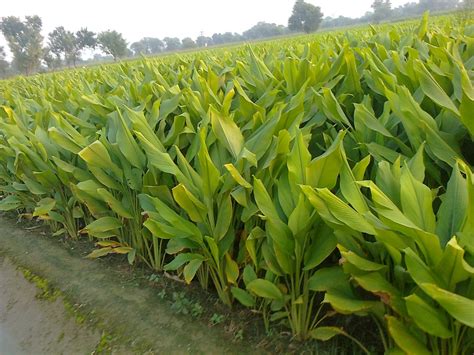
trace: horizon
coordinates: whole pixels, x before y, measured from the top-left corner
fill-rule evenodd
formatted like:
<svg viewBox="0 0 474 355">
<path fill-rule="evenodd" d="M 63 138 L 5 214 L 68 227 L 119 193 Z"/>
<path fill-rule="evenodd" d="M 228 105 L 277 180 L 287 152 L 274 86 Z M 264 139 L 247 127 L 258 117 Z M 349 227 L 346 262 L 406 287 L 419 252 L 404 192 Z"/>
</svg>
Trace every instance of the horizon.
<svg viewBox="0 0 474 355">
<path fill-rule="evenodd" d="M 96 33 L 108 30 L 115 30 L 121 33 L 129 45 L 145 37 L 161 38 L 170 37 L 177 37 L 181 39 L 188 37 L 196 39 L 201 33 L 206 36 L 211 36 L 215 33 L 241 33 L 247 30 L 259 22 L 273 23 L 286 26 L 294 4 L 294 0 L 259 0 L 258 2 L 249 0 L 241 0 L 230 16 L 226 16 L 225 4 L 236 4 L 232 0 L 204 0 L 197 2 L 190 0 L 175 0 L 171 2 L 149 4 L 150 0 L 138 0 L 133 3 L 133 7 L 121 6 L 124 2 L 107 0 L 99 2 L 84 0 L 79 3 L 65 5 L 51 0 L 38 2 L 29 0 L 18 0 L 2 4 L 2 11 L 0 17 L 15 16 L 23 19 L 27 16 L 38 15 L 42 20 L 43 27 L 42 34 L 46 44 L 48 35 L 55 27 L 62 26 L 67 30 L 76 31 L 83 26 Z M 372 0 L 360 0 L 356 3 L 352 1 L 310 0 L 305 1 L 321 8 L 325 17 L 337 17 L 342 16 L 354 18 L 360 17 L 371 10 Z M 0 33 L 0 46 L 3 46 L 7 54 L 7 59 L 11 61 L 11 54 L 5 39 Z M 392 0 L 392 6 L 396 7 L 411 2 L 406 0 Z M 95 8 L 95 17 L 90 16 L 90 8 Z M 114 17 L 109 16 L 111 6 L 114 8 Z"/>
</svg>

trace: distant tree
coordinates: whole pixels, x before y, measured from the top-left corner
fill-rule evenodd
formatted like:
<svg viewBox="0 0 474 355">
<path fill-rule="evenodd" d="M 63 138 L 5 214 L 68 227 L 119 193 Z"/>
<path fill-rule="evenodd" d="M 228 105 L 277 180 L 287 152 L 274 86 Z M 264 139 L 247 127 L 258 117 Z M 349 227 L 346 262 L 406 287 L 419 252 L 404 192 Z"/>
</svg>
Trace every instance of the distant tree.
<svg viewBox="0 0 474 355">
<path fill-rule="evenodd" d="M 166 37 L 162 40 L 165 42 L 167 51 L 172 51 L 177 50 L 181 48 L 181 43 L 180 39 L 175 37 L 171 38 L 170 37 Z"/>
<path fill-rule="evenodd" d="M 63 58 L 69 66 L 70 62 L 75 62 L 76 53 L 75 42 L 76 40 L 73 32 L 65 30 L 66 29 L 62 26 L 56 28 L 50 33 L 48 35 L 49 48 L 51 52 L 55 55 L 57 59 L 61 60 Z"/>
<path fill-rule="evenodd" d="M 7 74 L 9 68 L 9 64 L 7 60 L 6 62 L 6 54 L 4 49 L 1 45 L 0 48 L 0 77 L 5 77 Z"/>
<path fill-rule="evenodd" d="M 420 0 L 419 5 L 421 9 L 421 11 L 431 10 L 432 11 L 442 11 L 455 10 L 459 4 L 459 0 Z"/>
<path fill-rule="evenodd" d="M 415 16 L 420 14 L 424 11 L 421 7 L 419 3 L 414 2 L 410 2 L 392 9 L 391 18 L 399 19 L 406 18 L 411 16 Z"/>
<path fill-rule="evenodd" d="M 110 30 L 99 33 L 97 37 L 97 41 L 102 51 L 107 54 L 112 55 L 115 62 L 119 58 L 126 56 L 128 52 L 127 43 L 121 34 L 116 31 L 111 31 Z"/>
<path fill-rule="evenodd" d="M 43 38 L 41 34 L 42 24 L 41 18 L 35 15 L 36 16 L 26 16 L 25 21 L 21 21 L 18 17 L 11 16 L 2 18 L 0 25 L 0 30 L 3 34 L 13 55 L 13 62 L 16 68 L 21 72 L 28 75 L 34 72 L 39 68 L 43 52 L 42 44 Z"/>
<path fill-rule="evenodd" d="M 202 36 L 198 36 L 196 40 L 196 43 L 198 47 L 207 47 L 213 44 L 211 43 L 213 42 L 211 37 L 209 37 L 201 35 Z"/>
<path fill-rule="evenodd" d="M 189 37 L 187 37 L 182 40 L 182 48 L 184 49 L 188 49 L 195 48 L 196 46 L 196 42 L 192 39 Z"/>
<path fill-rule="evenodd" d="M 375 23 L 379 23 L 384 20 L 386 20 L 390 17 L 392 10 L 391 5 L 391 1 L 389 0 L 375 0 L 371 6 L 372 7 L 374 12 L 373 15 L 373 20 Z"/>
<path fill-rule="evenodd" d="M 216 33 L 212 35 L 212 40 L 213 44 L 217 45 L 222 44 L 236 42 L 243 40 L 243 38 L 240 34 L 236 33 L 228 32 L 224 32 L 226 33 Z"/>
<path fill-rule="evenodd" d="M 148 37 L 144 37 L 140 41 L 132 43 L 130 47 L 133 52 L 133 55 L 138 56 L 136 55 L 142 54 L 146 55 L 159 53 L 164 50 L 165 44 L 160 39 L 156 38 Z"/>
<path fill-rule="evenodd" d="M 80 30 L 75 33 L 75 39 L 76 57 L 80 58 L 81 52 L 83 50 L 88 48 L 89 49 L 93 49 L 97 47 L 97 40 L 96 33 L 90 31 L 86 28 L 81 28 Z"/>
<path fill-rule="evenodd" d="M 146 37 L 143 39 L 150 53 L 151 54 L 155 54 L 159 53 L 163 51 L 165 47 L 165 45 L 163 41 L 157 38 L 147 37 Z"/>
<path fill-rule="evenodd" d="M 360 17 L 356 19 L 342 16 L 340 16 L 336 18 L 328 17 L 324 18 L 321 24 L 321 28 L 329 28 L 342 27 L 354 25 L 362 21 Z"/>
<path fill-rule="evenodd" d="M 138 56 L 142 54 L 144 55 L 149 54 L 147 46 L 142 41 L 139 41 L 135 42 L 130 45 L 130 49 L 132 50 L 134 56 Z"/>
<path fill-rule="evenodd" d="M 287 28 L 281 25 L 277 25 L 273 23 L 262 22 L 258 22 L 258 23 L 243 33 L 243 38 L 253 40 L 251 39 L 267 38 L 275 36 L 279 36 L 283 35 L 287 33 Z"/>
<path fill-rule="evenodd" d="M 304 32 L 308 33 L 315 32 L 319 27 L 322 21 L 323 15 L 320 8 L 308 3 L 304 2 L 304 0 L 297 0 L 294 5 L 292 14 L 288 21 L 288 27 L 291 31 L 300 32 Z"/>
<path fill-rule="evenodd" d="M 95 48 L 97 44 L 95 33 L 90 31 L 86 28 L 82 28 L 75 33 L 65 30 L 63 26 L 61 26 L 56 28 L 48 35 L 49 49 L 56 57 L 58 59 L 64 58 L 67 65 L 73 64 L 75 66 L 78 59 L 80 59 L 81 51 L 86 48 Z"/>
<path fill-rule="evenodd" d="M 54 54 L 49 47 L 45 47 L 43 50 L 43 58 L 42 58 L 48 69 L 51 70 L 58 68 L 61 66 L 61 61 L 56 55 L 52 55 Z"/>
</svg>

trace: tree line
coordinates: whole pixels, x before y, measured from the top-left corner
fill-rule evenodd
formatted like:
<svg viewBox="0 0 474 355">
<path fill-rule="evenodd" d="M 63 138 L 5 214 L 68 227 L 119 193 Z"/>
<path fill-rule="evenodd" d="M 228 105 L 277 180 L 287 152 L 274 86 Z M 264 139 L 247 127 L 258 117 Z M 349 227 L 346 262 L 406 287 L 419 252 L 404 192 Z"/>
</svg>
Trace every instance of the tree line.
<svg viewBox="0 0 474 355">
<path fill-rule="evenodd" d="M 320 8 L 302 0 L 296 0 L 291 14 L 288 20 L 288 27 L 272 23 L 260 22 L 241 34 L 229 32 L 221 33 L 215 33 L 211 36 L 200 35 L 195 40 L 190 37 L 180 39 L 176 37 L 166 37 L 162 39 L 150 37 L 145 37 L 140 40 L 129 45 L 120 32 L 109 30 L 98 33 L 92 32 L 85 27 L 76 32 L 69 31 L 62 26 L 56 28 L 47 35 L 45 46 L 42 33 L 42 19 L 38 16 L 26 16 L 24 20 L 14 16 L 3 17 L 0 22 L 0 29 L 6 40 L 13 57 L 12 63 L 7 62 L 4 48 L 0 46 L 0 78 L 19 73 L 27 75 L 43 70 L 53 70 L 66 66 L 75 66 L 79 63 L 83 63 L 82 56 L 86 49 L 95 50 L 99 49 L 104 55 L 96 53 L 92 60 L 97 61 L 110 58 L 114 60 L 125 57 L 156 54 L 173 51 L 200 48 L 237 42 L 267 38 L 301 32 L 309 33 L 314 32 L 320 28 L 329 28 L 347 26 L 363 23 L 376 23 L 393 19 L 400 19 L 420 14 L 427 10 L 435 11 L 447 11 L 459 8 L 472 10 L 474 0 L 421 0 L 393 8 L 390 0 L 374 0 L 371 11 L 359 18 L 349 18 L 341 16 L 337 18 L 325 17 Z"/>
</svg>

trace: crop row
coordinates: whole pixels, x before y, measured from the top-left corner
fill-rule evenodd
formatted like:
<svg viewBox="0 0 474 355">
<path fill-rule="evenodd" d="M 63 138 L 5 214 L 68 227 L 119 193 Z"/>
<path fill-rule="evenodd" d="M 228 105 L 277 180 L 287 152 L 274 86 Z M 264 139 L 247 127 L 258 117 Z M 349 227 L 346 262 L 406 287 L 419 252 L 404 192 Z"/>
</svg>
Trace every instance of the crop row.
<svg viewBox="0 0 474 355">
<path fill-rule="evenodd" d="M 77 238 L 84 233 L 98 241 L 91 257 L 125 253 L 130 263 L 141 262 L 156 270 L 175 271 L 188 283 L 196 279 L 204 289 L 214 288 L 224 304 L 238 302 L 261 313 L 267 327 L 273 322 L 285 323 L 297 338 L 326 340 L 345 331 L 330 324 L 334 312 L 371 317 L 380 333 L 380 341 L 386 351 L 416 354 L 451 354 L 472 351 L 474 335 L 474 149 L 473 28 L 430 27 L 425 17 L 419 25 L 362 30 L 349 33 L 307 37 L 159 59 L 151 59 L 0 82 L 0 168 L 1 210 L 18 210 L 22 215 L 46 220 L 57 234 Z"/>
</svg>

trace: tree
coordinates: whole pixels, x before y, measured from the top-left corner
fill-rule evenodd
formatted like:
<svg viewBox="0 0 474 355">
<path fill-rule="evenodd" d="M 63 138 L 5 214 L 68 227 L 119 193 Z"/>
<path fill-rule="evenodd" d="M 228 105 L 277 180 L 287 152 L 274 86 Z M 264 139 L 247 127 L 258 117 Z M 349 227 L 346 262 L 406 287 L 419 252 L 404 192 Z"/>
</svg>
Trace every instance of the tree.
<svg viewBox="0 0 474 355">
<path fill-rule="evenodd" d="M 60 67 L 61 65 L 61 61 L 56 55 L 52 55 L 54 54 L 49 47 L 45 47 L 43 51 L 43 58 L 42 58 L 49 70 L 52 70 Z"/>
<path fill-rule="evenodd" d="M 127 43 L 121 34 L 116 31 L 111 31 L 110 30 L 99 33 L 97 37 L 97 41 L 99 44 L 102 51 L 107 54 L 112 55 L 115 62 L 118 58 L 126 56 L 128 52 Z"/>
<path fill-rule="evenodd" d="M 213 44 L 211 43 L 213 42 L 211 37 L 208 37 L 206 36 L 201 35 L 197 37 L 196 42 L 197 46 L 200 47 L 207 47 Z"/>
<path fill-rule="evenodd" d="M 292 14 L 288 21 L 288 27 L 291 31 L 308 33 L 315 32 L 319 27 L 322 21 L 323 15 L 320 8 L 308 3 L 304 2 L 304 0 L 297 0 L 294 5 Z"/>
<path fill-rule="evenodd" d="M 147 46 L 141 41 L 137 41 L 139 42 L 135 42 L 130 45 L 130 49 L 132 50 L 134 56 L 138 56 L 142 54 L 144 55 L 149 54 Z"/>
<path fill-rule="evenodd" d="M 433 11 L 439 11 L 454 10 L 459 4 L 459 0 L 420 0 L 419 6 L 421 7 L 422 11 L 430 10 Z"/>
<path fill-rule="evenodd" d="M 171 38 L 170 37 L 166 37 L 162 40 L 166 43 L 166 49 L 167 51 L 171 51 L 180 49 L 181 45 L 181 43 L 180 39 L 175 37 Z"/>
<path fill-rule="evenodd" d="M 243 38 L 252 40 L 255 39 L 266 38 L 283 35 L 287 33 L 286 27 L 272 23 L 262 22 L 258 22 L 258 23 L 243 33 Z"/>
<path fill-rule="evenodd" d="M 194 40 L 189 37 L 187 37 L 182 40 L 182 48 L 185 49 L 191 49 L 196 47 L 196 44 Z"/>
<path fill-rule="evenodd" d="M 147 55 L 159 53 L 164 50 L 165 44 L 160 39 L 156 38 L 148 37 L 144 37 L 140 41 L 132 43 L 130 47 L 133 52 L 135 56 L 142 54 Z"/>
<path fill-rule="evenodd" d="M 88 48 L 92 49 L 96 47 L 97 41 L 95 37 L 95 33 L 90 31 L 86 28 L 82 28 L 75 33 L 65 30 L 63 26 L 61 26 L 54 29 L 48 36 L 49 44 L 49 48 L 52 53 L 56 55 L 56 58 L 60 60 L 62 56 L 68 65 L 73 64 L 75 67 L 77 59 L 79 59 L 83 49 Z"/>
<path fill-rule="evenodd" d="M 391 14 L 392 9 L 390 0 L 375 0 L 371 6 L 372 7 L 374 11 L 373 16 L 373 21 L 376 23 L 380 23 L 380 22 L 389 18 Z"/>
<path fill-rule="evenodd" d="M 73 32 L 68 31 L 62 26 L 56 28 L 50 33 L 48 35 L 49 49 L 56 57 L 59 61 L 63 58 L 69 66 L 70 62 L 75 62 L 76 53 L 75 44 L 75 37 Z"/>
<path fill-rule="evenodd" d="M 35 15 L 36 16 L 26 16 L 25 21 L 21 21 L 18 17 L 11 16 L 3 18 L 0 23 L 0 30 L 3 34 L 13 55 L 13 62 L 16 68 L 21 72 L 27 75 L 33 73 L 39 68 L 41 59 L 43 54 L 43 48 L 42 46 L 43 38 L 41 34 L 42 24 L 41 18 Z"/>
<path fill-rule="evenodd" d="M 90 31 L 86 28 L 81 28 L 80 30 L 76 32 L 75 37 L 75 46 L 79 57 L 82 50 L 87 49 L 85 48 L 93 49 L 97 47 L 97 42 L 96 33 Z"/>
<path fill-rule="evenodd" d="M 229 43 L 240 41 L 243 39 L 241 35 L 237 33 L 226 32 L 224 33 L 216 33 L 212 35 L 212 40 L 214 45 Z"/>
<path fill-rule="evenodd" d="M 1 45 L 0 47 L 0 77 L 5 77 L 7 74 L 9 67 L 9 63 L 5 60 L 6 54 L 3 47 Z"/>
</svg>

